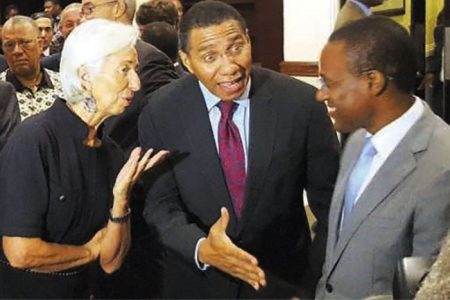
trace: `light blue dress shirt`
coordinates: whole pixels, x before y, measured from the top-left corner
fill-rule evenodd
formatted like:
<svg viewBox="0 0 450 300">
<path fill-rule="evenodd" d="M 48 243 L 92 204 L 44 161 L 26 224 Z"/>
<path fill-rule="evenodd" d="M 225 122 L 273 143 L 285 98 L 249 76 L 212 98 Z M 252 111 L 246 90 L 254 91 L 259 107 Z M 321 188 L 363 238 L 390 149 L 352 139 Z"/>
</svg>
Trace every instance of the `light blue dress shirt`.
<svg viewBox="0 0 450 300">
<path fill-rule="evenodd" d="M 251 79 L 250 79 L 242 96 L 234 101 L 238 106 L 233 115 L 233 120 L 239 131 L 244 150 L 245 160 L 245 167 L 247 171 L 248 159 L 249 131 L 250 111 L 249 95 L 251 83 Z M 222 100 L 213 94 L 199 81 L 199 85 L 207 108 L 215 142 L 217 150 L 219 153 L 218 132 L 219 123 L 221 116 L 220 108 L 216 105 Z"/>
<path fill-rule="evenodd" d="M 244 150 L 245 160 L 245 168 L 247 172 L 248 158 L 249 132 L 250 120 L 250 101 L 249 96 L 251 84 L 251 79 L 250 79 L 242 96 L 234 101 L 238 106 L 235 111 L 232 119 L 239 131 Z M 213 94 L 199 81 L 199 85 L 207 108 L 215 142 L 217 151 L 219 153 L 219 146 L 218 135 L 219 123 L 221 116 L 221 112 L 217 105 L 222 100 Z M 206 270 L 210 265 L 200 263 L 198 259 L 198 252 L 199 244 L 206 238 L 202 238 L 198 240 L 195 248 L 194 259 L 197 266 L 200 270 Z"/>
</svg>

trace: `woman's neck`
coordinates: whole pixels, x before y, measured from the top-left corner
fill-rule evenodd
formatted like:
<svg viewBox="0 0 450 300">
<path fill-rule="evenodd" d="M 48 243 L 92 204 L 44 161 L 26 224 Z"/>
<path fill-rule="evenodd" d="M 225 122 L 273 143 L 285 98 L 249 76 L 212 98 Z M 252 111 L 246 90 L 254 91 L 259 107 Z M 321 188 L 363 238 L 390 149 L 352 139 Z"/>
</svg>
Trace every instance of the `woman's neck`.
<svg viewBox="0 0 450 300">
<path fill-rule="evenodd" d="M 87 124 L 88 128 L 88 133 L 86 138 L 84 141 L 85 145 L 92 147 L 99 147 L 101 144 L 101 140 L 97 138 L 97 131 L 99 127 L 107 117 L 103 114 L 99 112 L 92 113 L 87 111 L 84 107 L 83 101 L 79 101 L 81 102 L 73 103 L 67 102 L 67 106 L 85 123 Z"/>
</svg>

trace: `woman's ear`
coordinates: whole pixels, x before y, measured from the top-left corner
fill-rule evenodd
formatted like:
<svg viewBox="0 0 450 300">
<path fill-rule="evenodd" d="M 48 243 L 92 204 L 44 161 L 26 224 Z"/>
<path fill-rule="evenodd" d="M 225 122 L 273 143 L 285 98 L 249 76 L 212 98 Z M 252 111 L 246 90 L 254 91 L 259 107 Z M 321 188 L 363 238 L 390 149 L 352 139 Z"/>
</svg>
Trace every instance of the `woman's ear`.
<svg viewBox="0 0 450 300">
<path fill-rule="evenodd" d="M 92 85 L 91 80 L 91 76 L 86 67 L 85 66 L 81 66 L 78 71 L 78 76 L 80 80 L 81 85 L 85 90 L 90 91 L 91 91 Z"/>
</svg>

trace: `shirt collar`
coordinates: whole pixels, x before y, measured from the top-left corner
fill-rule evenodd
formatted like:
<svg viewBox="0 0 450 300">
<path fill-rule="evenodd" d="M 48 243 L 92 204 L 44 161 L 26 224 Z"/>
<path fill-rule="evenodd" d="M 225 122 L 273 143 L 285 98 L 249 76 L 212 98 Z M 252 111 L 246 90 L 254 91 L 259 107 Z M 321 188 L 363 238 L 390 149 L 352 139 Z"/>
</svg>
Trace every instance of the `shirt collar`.
<svg viewBox="0 0 450 300">
<path fill-rule="evenodd" d="M 352 3 L 360 8 L 366 16 L 368 16 L 372 15 L 372 12 L 368 6 L 356 0 L 348 0 Z"/>
<path fill-rule="evenodd" d="M 52 108 L 57 112 L 54 115 L 57 124 L 62 128 L 67 128 L 74 133 L 76 139 L 82 142 L 87 138 L 89 129 L 88 125 L 76 114 L 67 106 L 67 102 L 61 98 L 57 98 L 54 103 Z M 97 130 L 96 134 L 99 139 L 103 138 L 103 122 Z"/>
<path fill-rule="evenodd" d="M 9 68 L 6 72 L 6 81 L 10 82 L 15 88 L 17 92 L 18 92 L 22 93 L 25 89 L 29 90 L 28 88 L 24 87 L 20 81 L 17 78 L 11 71 Z M 51 80 L 49 75 L 41 65 L 41 67 L 42 77 L 40 82 L 38 83 L 37 87 L 40 88 L 54 88 L 54 86 Z"/>
<path fill-rule="evenodd" d="M 382 157 L 387 158 L 394 150 L 409 130 L 417 121 L 420 118 L 424 111 L 424 105 L 421 100 L 417 97 L 415 97 L 415 100 L 412 106 L 401 116 L 384 127 L 379 131 L 372 137 L 372 142 L 377 151 Z M 371 136 L 371 134 L 367 132 L 366 136 Z"/>
<path fill-rule="evenodd" d="M 212 108 L 216 106 L 221 100 L 221 99 L 209 91 L 204 84 L 200 81 L 198 81 L 202 93 L 207 107 L 208 112 L 210 112 Z M 248 107 L 249 103 L 249 98 L 251 83 L 251 78 L 250 78 L 243 94 L 238 99 L 234 100 L 234 102 L 245 107 Z"/>
</svg>

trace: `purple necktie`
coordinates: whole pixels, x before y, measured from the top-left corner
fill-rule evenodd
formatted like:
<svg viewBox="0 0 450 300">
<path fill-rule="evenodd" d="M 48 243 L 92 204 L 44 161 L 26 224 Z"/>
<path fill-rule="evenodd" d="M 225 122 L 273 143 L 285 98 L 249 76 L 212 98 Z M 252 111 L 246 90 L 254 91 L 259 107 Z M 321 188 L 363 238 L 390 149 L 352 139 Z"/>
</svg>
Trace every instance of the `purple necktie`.
<svg viewBox="0 0 450 300">
<path fill-rule="evenodd" d="M 218 105 L 221 112 L 221 117 L 219 123 L 219 132 L 218 136 L 219 148 L 219 154 L 222 167 L 230 195 L 232 199 L 235 212 L 238 218 L 240 218 L 242 208 L 244 203 L 246 174 L 245 165 L 245 158 L 243 146 L 238 129 L 232 120 L 233 114 L 237 107 L 237 104 L 232 101 L 220 101 Z"/>
</svg>

